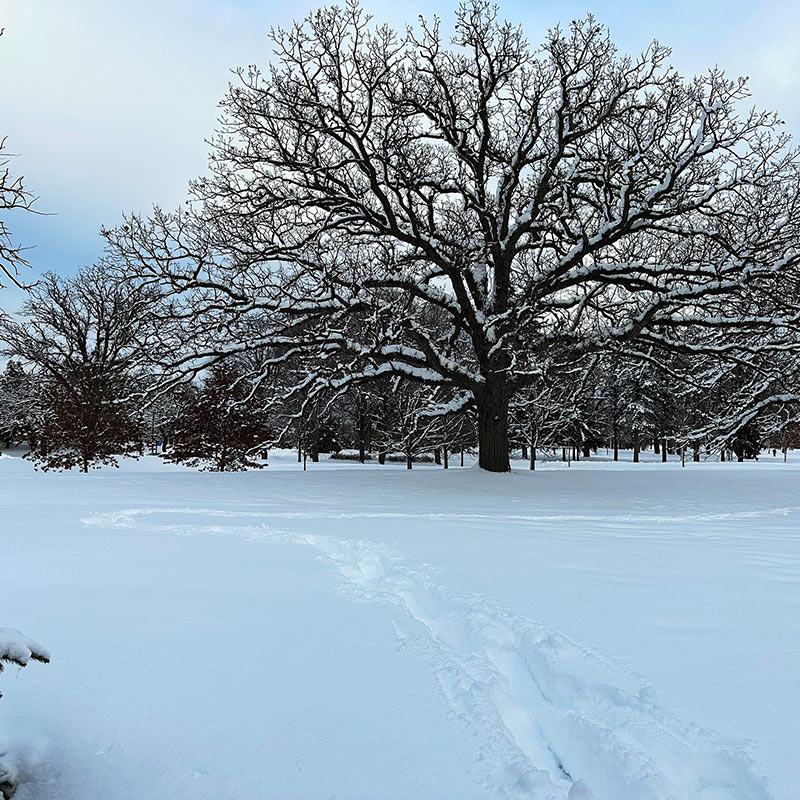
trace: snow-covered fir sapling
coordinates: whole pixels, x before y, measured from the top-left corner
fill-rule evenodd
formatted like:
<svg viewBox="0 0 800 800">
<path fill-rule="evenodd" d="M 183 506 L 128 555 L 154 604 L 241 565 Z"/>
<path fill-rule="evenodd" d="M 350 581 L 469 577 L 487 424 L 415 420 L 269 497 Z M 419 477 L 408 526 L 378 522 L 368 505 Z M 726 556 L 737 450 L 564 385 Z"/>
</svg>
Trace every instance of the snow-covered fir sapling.
<svg viewBox="0 0 800 800">
<path fill-rule="evenodd" d="M 0 628 L 0 672 L 3 672 L 4 662 L 24 667 L 32 660 L 48 663 L 50 659 L 50 654 L 43 646 L 14 629 Z M 13 796 L 17 787 L 17 773 L 13 764 L 8 759 L 5 751 L 0 745 L 0 799 L 7 800 Z"/>
</svg>

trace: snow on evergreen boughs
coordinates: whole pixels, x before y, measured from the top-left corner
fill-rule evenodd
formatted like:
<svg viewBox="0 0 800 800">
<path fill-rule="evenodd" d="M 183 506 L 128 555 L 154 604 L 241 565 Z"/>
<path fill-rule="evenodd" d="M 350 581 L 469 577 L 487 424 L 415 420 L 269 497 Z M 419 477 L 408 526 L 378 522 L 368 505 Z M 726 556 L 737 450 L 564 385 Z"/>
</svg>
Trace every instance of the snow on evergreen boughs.
<svg viewBox="0 0 800 800">
<path fill-rule="evenodd" d="M 46 648 L 35 641 L 27 637 L 18 630 L 7 628 L 0 628 L 0 672 L 3 668 L 3 662 L 14 664 L 20 667 L 24 667 L 32 660 L 44 663 L 49 663 L 50 655 Z"/>
<path fill-rule="evenodd" d="M 17 630 L 8 628 L 0 628 L 0 672 L 2 672 L 4 662 L 24 668 L 31 660 L 46 663 L 50 662 L 50 655 L 46 648 Z M 0 751 L 0 799 L 7 800 L 14 795 L 17 787 L 17 773 L 13 763 L 9 760 L 5 752 Z"/>
</svg>

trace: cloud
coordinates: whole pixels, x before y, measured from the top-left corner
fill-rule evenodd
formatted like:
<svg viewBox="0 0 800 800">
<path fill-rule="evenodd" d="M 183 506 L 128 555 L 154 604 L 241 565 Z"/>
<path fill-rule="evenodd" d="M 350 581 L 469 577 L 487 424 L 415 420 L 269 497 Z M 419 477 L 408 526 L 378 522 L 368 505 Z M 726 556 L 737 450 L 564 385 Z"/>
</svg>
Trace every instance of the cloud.
<svg viewBox="0 0 800 800">
<path fill-rule="evenodd" d="M 220 101 L 235 65 L 266 64 L 271 52 L 267 36 L 270 25 L 285 25 L 317 4 L 306 0 L 290 5 L 270 0 L 139 0 L 135 4 L 98 0 L 2 0 L 0 23 L 7 31 L 0 41 L 0 85 L 4 88 L 0 133 L 8 135 L 11 149 L 22 154 L 15 165 L 41 199 L 38 207 L 59 216 L 21 219 L 15 229 L 18 240 L 38 246 L 29 255 L 37 268 L 66 272 L 97 257 L 102 243 L 95 235 L 101 224 L 113 225 L 125 210 L 147 211 L 154 202 L 172 208 L 184 198 L 188 180 L 204 171 L 208 147 L 204 141 L 214 130 Z M 596 0 L 592 5 L 597 18 L 608 24 L 622 51 L 641 50 L 653 37 L 673 46 L 673 62 L 686 75 L 718 64 L 734 74 L 750 74 L 755 104 L 777 109 L 793 130 L 800 132 L 800 103 L 796 95 L 800 64 L 796 43 L 800 34 L 800 10 L 787 1 L 759 4 L 713 0 L 704 3 Z M 586 14 L 586 0 L 542 1 L 512 0 L 501 5 L 505 17 L 523 23 L 532 43 L 540 42 L 547 26 Z M 435 0 L 423 7 L 403 0 L 388 5 L 366 0 L 378 18 L 397 26 L 415 21 L 420 10 L 450 19 L 456 1 Z"/>
</svg>

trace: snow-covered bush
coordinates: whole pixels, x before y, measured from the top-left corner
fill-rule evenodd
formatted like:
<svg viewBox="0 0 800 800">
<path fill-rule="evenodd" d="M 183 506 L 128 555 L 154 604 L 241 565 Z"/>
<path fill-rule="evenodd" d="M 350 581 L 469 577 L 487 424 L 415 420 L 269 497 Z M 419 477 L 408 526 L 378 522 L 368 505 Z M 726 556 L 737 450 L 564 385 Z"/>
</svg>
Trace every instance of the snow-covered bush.
<svg viewBox="0 0 800 800">
<path fill-rule="evenodd" d="M 4 663 L 10 663 L 23 668 L 32 660 L 48 663 L 50 659 L 50 653 L 38 643 L 30 639 L 17 630 L 5 628 L 0 628 L 0 672 L 2 672 Z M 4 800 L 11 798 L 15 792 L 17 783 L 16 771 L 13 765 L 6 760 L 6 753 L 0 748 L 0 797 Z"/>
<path fill-rule="evenodd" d="M 348 449 L 343 449 L 330 455 L 331 459 L 337 460 L 360 461 L 361 455 L 358 450 Z M 373 460 L 373 454 L 365 453 L 363 457 L 365 461 L 369 460 Z"/>
</svg>

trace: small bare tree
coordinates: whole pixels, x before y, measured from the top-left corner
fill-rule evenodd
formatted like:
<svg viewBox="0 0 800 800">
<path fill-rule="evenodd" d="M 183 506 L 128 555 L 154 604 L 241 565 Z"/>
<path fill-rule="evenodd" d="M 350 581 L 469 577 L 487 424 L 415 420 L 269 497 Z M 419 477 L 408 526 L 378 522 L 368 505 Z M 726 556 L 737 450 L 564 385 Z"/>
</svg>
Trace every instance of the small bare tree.
<svg viewBox="0 0 800 800">
<path fill-rule="evenodd" d="M 30 266 L 24 256 L 24 248 L 15 243 L 7 223 L 7 212 L 15 210 L 31 211 L 36 198 L 24 188 L 22 176 L 13 177 L 10 170 L 10 158 L 6 146 L 6 138 L 1 138 L 0 143 L 0 213 L 0 262 L 0 289 L 3 285 L 2 276 L 19 287 L 24 286 L 19 278 L 19 268 Z"/>
<path fill-rule="evenodd" d="M 22 287 L 19 277 L 19 268 L 29 266 L 23 254 L 24 248 L 15 243 L 7 223 L 7 212 L 18 210 L 31 211 L 36 198 L 24 187 L 23 177 L 12 175 L 10 167 L 11 154 L 7 150 L 6 137 L 0 137 L 0 288 L 3 288 L 3 276 L 16 285 Z M 0 29 L 0 38 L 3 34 L 3 29 Z"/>
<path fill-rule="evenodd" d="M 148 346 L 146 331 L 151 294 L 112 276 L 103 267 L 91 267 L 68 281 L 49 273 L 30 291 L 19 320 L 7 318 L 0 321 L 0 340 L 7 342 L 6 354 L 36 366 L 45 384 L 39 398 L 44 414 L 39 440 L 29 456 L 44 469 L 67 469 L 77 466 L 84 472 L 98 464 L 115 464 L 117 455 L 139 450 L 141 421 L 130 398 L 134 393 L 134 374 Z"/>
</svg>

